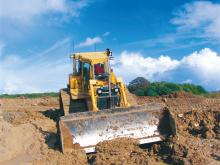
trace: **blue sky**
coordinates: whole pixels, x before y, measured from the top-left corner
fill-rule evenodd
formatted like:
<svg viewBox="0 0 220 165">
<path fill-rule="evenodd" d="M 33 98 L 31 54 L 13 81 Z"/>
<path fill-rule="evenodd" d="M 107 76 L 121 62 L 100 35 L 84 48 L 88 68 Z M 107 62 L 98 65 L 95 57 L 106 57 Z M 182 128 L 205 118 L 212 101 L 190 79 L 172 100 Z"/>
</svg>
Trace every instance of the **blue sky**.
<svg viewBox="0 0 220 165">
<path fill-rule="evenodd" d="M 109 47 L 113 52 L 115 59 L 112 63 L 114 69 L 118 76 L 122 76 L 127 83 L 137 76 L 143 76 L 152 81 L 169 81 L 181 83 L 189 82 L 202 85 L 208 90 L 220 90 L 220 80 L 219 76 L 220 70 L 220 1 L 189 1 L 171 0 L 167 1 L 143 0 L 132 1 L 118 0 L 25 0 L 18 1 L 14 0 L 0 0 L 0 93 L 22 93 L 52 91 L 56 91 L 60 88 L 65 87 L 68 75 L 71 71 L 71 60 L 67 57 L 71 52 L 90 51 L 103 51 Z"/>
</svg>

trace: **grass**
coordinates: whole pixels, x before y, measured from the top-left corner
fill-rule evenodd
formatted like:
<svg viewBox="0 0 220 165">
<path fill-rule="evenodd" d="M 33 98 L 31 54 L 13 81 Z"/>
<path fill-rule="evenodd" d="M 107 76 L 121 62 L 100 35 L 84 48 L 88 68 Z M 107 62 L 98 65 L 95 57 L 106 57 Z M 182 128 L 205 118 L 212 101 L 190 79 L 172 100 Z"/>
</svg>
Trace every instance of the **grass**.
<svg viewBox="0 0 220 165">
<path fill-rule="evenodd" d="M 21 94 L 4 94 L 0 95 L 0 98 L 16 98 L 21 97 L 30 98 L 34 98 L 49 97 L 58 97 L 59 95 L 59 93 L 55 92 L 50 92 L 48 93 L 35 93 Z"/>
</svg>

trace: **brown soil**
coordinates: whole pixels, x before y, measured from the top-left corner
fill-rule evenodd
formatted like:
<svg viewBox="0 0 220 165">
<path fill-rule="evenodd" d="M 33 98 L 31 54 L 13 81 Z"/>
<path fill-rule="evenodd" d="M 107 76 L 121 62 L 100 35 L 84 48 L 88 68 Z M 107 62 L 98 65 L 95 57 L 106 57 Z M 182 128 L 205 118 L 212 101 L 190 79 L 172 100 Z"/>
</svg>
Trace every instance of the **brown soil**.
<svg viewBox="0 0 220 165">
<path fill-rule="evenodd" d="M 57 124 L 60 114 L 58 98 L 51 98 L 29 99 L 25 98 L 9 99 L 0 99 L 0 111 L 2 110 L 3 119 L 0 118 L 0 164 L 46 164 L 95 164 L 99 165 L 112 164 L 181 164 L 220 164 L 220 99 L 199 97 L 182 93 L 161 97 L 137 97 L 130 94 L 128 98 L 132 104 L 159 103 L 170 110 L 177 124 L 177 136 L 171 137 L 163 142 L 139 146 L 136 140 L 125 138 L 116 139 L 111 141 L 105 141 L 97 145 L 96 149 L 97 153 L 87 155 L 82 151 L 75 151 L 63 154 L 60 150 L 60 140 L 57 131 Z"/>
<path fill-rule="evenodd" d="M 144 150 L 139 147 L 138 142 L 138 141 L 134 139 L 124 138 L 120 138 L 110 141 L 105 141 L 98 144 L 96 148 L 97 152 L 98 153 L 89 156 L 90 164 L 106 165 L 119 164 L 121 165 L 126 164 L 132 165 L 141 164 L 153 164 L 157 162 L 158 163 L 159 162 L 155 157 L 150 155 L 147 150 Z"/>
</svg>

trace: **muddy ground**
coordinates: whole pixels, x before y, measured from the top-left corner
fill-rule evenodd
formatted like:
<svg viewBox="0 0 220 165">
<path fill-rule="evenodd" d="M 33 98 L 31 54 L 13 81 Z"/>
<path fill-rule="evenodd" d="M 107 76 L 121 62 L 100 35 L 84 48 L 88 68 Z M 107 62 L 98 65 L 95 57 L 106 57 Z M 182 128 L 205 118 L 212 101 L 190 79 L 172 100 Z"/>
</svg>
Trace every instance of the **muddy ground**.
<svg viewBox="0 0 220 165">
<path fill-rule="evenodd" d="M 51 97 L 47 97 L 35 99 L 29 99 L 22 97 L 14 99 L 0 99 L 0 108 L 3 117 L 0 118 L 0 164 L 6 165 L 13 164 L 41 164 L 67 164 L 96 164 L 100 165 L 111 164 L 159 164 L 213 164 L 220 164 L 220 98 L 205 98 L 182 93 L 161 97 L 136 97 L 129 94 L 129 99 L 132 104 L 156 103 L 160 103 L 171 111 L 177 124 L 177 136 L 169 138 L 162 142 L 139 146 L 137 140 L 126 138 L 116 139 L 112 141 L 106 141 L 98 144 L 96 148 L 96 153 L 87 155 L 82 151 L 76 151 L 66 154 L 60 153 L 60 140 L 57 131 L 57 124 L 60 114 L 58 98 Z"/>
</svg>

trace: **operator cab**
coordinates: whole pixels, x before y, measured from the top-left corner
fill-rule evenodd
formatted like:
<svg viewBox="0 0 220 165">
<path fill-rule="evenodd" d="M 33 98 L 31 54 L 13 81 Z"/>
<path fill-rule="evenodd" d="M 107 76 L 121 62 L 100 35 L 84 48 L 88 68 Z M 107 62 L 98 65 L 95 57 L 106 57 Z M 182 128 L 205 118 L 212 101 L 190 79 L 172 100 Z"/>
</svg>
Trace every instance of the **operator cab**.
<svg viewBox="0 0 220 165">
<path fill-rule="evenodd" d="M 90 62 L 83 62 L 79 60 L 74 60 L 74 64 L 73 73 L 74 76 L 83 76 L 83 77 L 87 76 L 87 78 L 93 78 L 97 80 L 106 81 L 108 81 L 108 77 L 109 73 L 107 64 L 105 62 L 101 63 L 96 63 L 93 65 L 92 66 Z M 94 77 L 90 77 L 89 71 L 93 71 L 93 73 L 94 74 L 90 75 Z"/>
<path fill-rule="evenodd" d="M 73 56 L 73 72 L 72 76 L 75 76 L 75 80 L 76 78 L 78 82 L 82 82 L 79 85 L 78 90 L 80 88 L 79 92 L 86 93 L 89 91 L 89 83 L 91 79 L 96 80 L 101 83 L 102 86 L 103 84 L 103 82 L 106 86 L 109 81 L 110 77 L 109 60 L 110 59 L 108 54 L 110 53 L 106 52 L 86 52 L 84 53 L 75 53 Z"/>
</svg>

